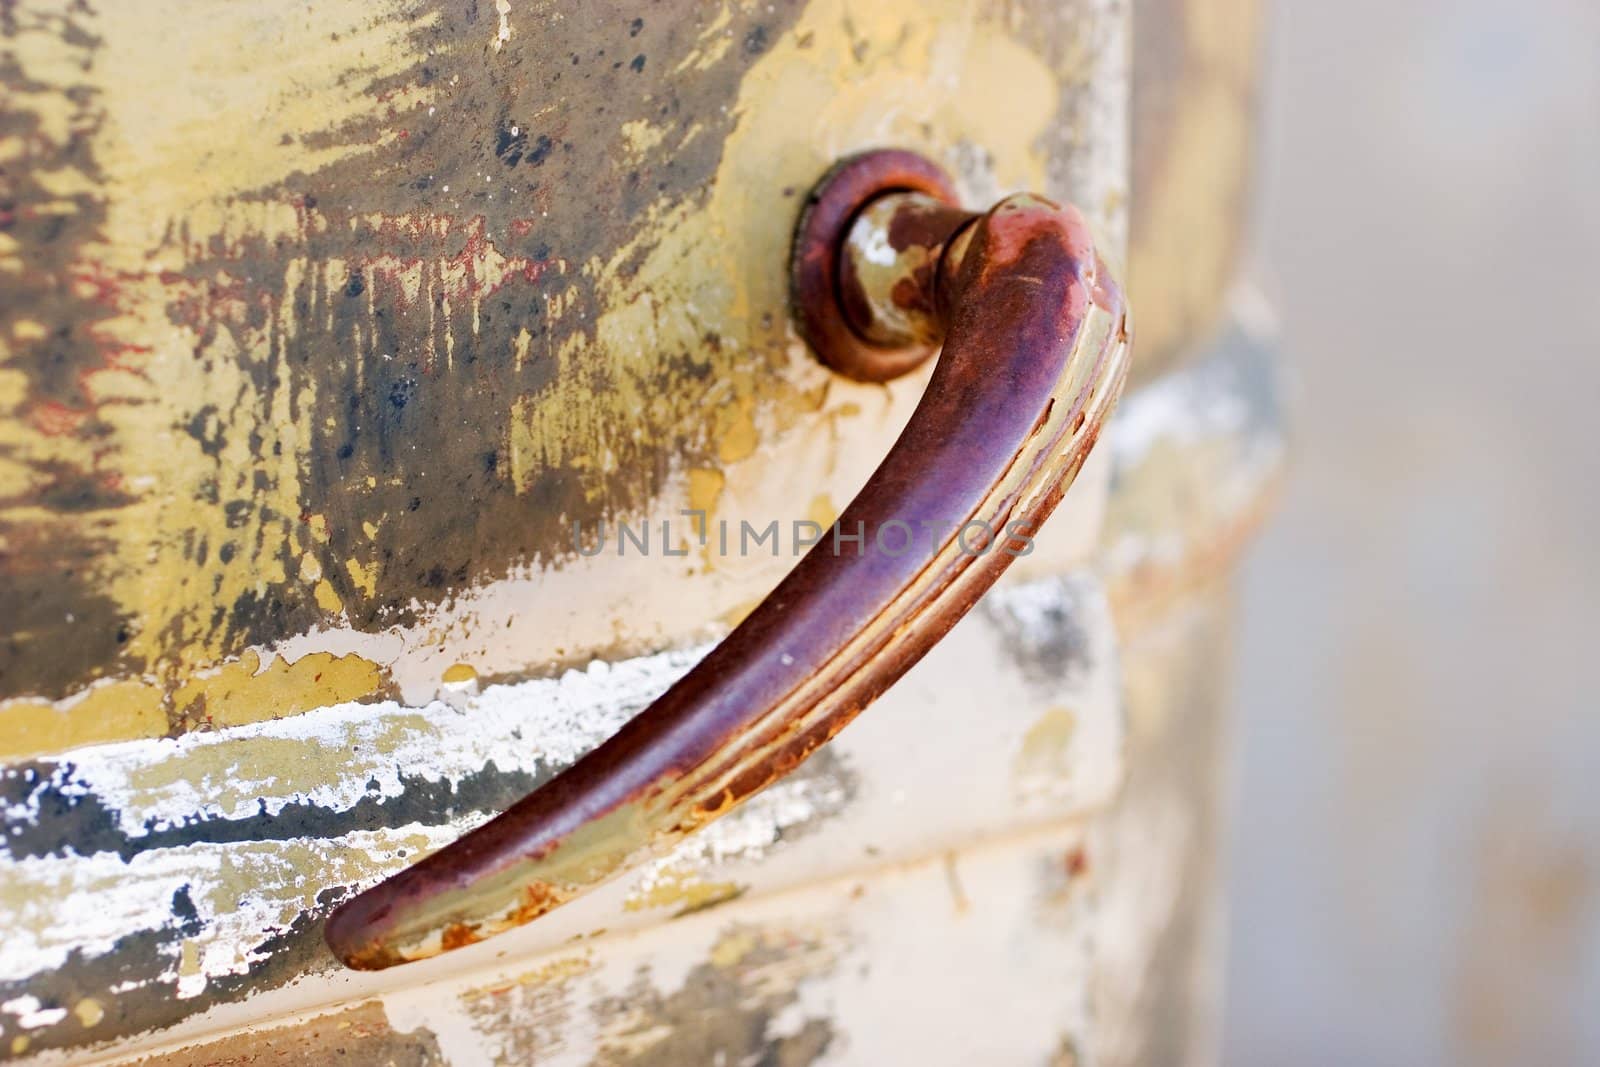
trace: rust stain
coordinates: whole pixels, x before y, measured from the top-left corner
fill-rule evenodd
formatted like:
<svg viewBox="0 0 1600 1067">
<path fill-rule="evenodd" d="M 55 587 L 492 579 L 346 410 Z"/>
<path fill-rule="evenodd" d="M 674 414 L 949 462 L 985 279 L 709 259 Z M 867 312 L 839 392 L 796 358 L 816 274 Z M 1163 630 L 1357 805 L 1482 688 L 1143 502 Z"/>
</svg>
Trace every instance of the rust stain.
<svg viewBox="0 0 1600 1067">
<path fill-rule="evenodd" d="M 445 950 L 451 950 L 476 943 L 482 939 L 470 926 L 460 923 L 448 925 L 443 931 L 441 943 Z"/>
<path fill-rule="evenodd" d="M 1079 879 L 1089 872 L 1089 861 L 1087 849 L 1083 846 L 1071 848 L 1065 855 L 1063 861 L 1063 867 L 1069 879 Z"/>
</svg>

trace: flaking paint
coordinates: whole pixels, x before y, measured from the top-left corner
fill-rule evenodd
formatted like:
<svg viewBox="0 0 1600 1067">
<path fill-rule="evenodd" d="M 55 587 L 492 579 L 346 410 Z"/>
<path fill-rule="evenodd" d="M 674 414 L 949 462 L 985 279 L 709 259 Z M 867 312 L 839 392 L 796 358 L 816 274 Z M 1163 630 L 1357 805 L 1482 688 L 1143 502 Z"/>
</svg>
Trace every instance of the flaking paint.
<svg viewBox="0 0 1600 1067">
<path fill-rule="evenodd" d="M 551 21 L 539 34 L 496 35 L 487 61 L 482 25 L 422 3 L 336 4 L 272 25 L 247 8 L 190 19 L 184 5 L 159 1 L 99 11 L 17 5 L 7 33 L 19 41 L 20 116 L 48 135 L 25 150 L 20 174 L 55 192 L 26 206 L 71 220 L 59 236 L 18 230 L 11 267 L 68 287 L 76 302 L 3 307 L 21 376 L 8 369 L 0 550 L 20 610 L 0 659 L 0 696 L 69 699 L 97 676 L 138 677 L 160 690 L 171 730 L 205 722 L 172 706 L 172 693 L 206 670 L 246 672 L 244 655 L 359 654 L 419 698 L 382 646 L 332 634 L 481 630 L 456 601 L 485 582 L 515 580 L 514 614 L 536 617 L 552 570 L 568 566 L 571 518 L 621 517 L 697 494 L 688 471 L 717 472 L 729 485 L 716 504 L 744 515 L 767 499 L 779 439 L 813 449 L 819 487 L 840 496 L 909 409 L 917 382 L 882 398 L 832 386 L 796 345 L 785 321 L 786 209 L 836 154 L 888 140 L 939 148 L 976 190 L 1091 182 L 1117 170 L 1062 166 L 1101 134 L 1061 119 L 1093 85 L 1093 53 L 1061 27 L 1104 25 L 1096 9 L 992 12 L 965 5 L 721 5 L 678 19 L 617 20 L 616 36 L 647 61 L 633 71 L 600 14 Z M 642 625 L 601 600 L 584 628 L 527 626 L 481 667 L 502 678 L 599 649 L 627 652 L 685 631 L 687 621 Z M 624 209 L 583 225 L 550 192 L 576 175 Z M 127 702 L 84 709 L 108 721 L 60 738 L 150 736 L 152 724 Z M 55 384 L 29 369 L 60 326 L 73 331 L 78 378 Z M 294 710 L 271 684 L 229 686 L 232 722 Z M 243 63 L 178 65 L 143 42 L 205 39 L 207 55 L 236 51 Z M 747 600 L 770 579 L 757 569 L 732 570 L 701 622 Z M 67 473 L 89 485 L 65 507 L 45 484 Z M 584 92 L 627 114 L 578 114 L 569 103 Z M 1023 86 L 1017 107 L 984 103 Z M 403 640 L 413 656 L 433 642 Z"/>
</svg>

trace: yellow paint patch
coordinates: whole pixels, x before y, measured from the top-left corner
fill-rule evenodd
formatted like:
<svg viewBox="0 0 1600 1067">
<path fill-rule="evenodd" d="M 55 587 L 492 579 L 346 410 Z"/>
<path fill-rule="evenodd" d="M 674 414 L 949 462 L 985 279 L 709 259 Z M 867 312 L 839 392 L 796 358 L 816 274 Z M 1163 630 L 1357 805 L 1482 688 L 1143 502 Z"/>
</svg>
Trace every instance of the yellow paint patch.
<svg viewBox="0 0 1600 1067">
<path fill-rule="evenodd" d="M 463 684 L 476 681 L 478 677 L 477 671 L 469 665 L 464 663 L 459 663 L 451 666 L 444 671 L 441 680 L 447 684 Z"/>
<path fill-rule="evenodd" d="M 119 279 L 115 316 L 96 327 L 105 346 L 124 344 L 141 354 L 137 370 L 113 367 L 95 373 L 87 386 L 109 433 L 91 440 L 30 437 L 23 447 L 84 469 L 104 469 L 106 441 L 113 442 L 115 467 L 134 502 L 96 517 L 96 532 L 116 547 L 101 560 L 100 588 L 139 619 L 128 652 L 173 674 L 208 665 L 224 652 L 222 632 L 210 622 L 215 608 L 285 583 L 280 553 L 300 549 L 300 457 L 310 436 L 311 379 L 300 389 L 257 394 L 250 374 L 271 353 L 240 350 L 224 330 L 202 350 L 193 329 L 173 326 L 162 270 L 182 268 L 189 250 L 174 234 L 225 243 L 245 234 L 295 239 L 301 222 L 294 204 L 242 202 L 238 195 L 373 149 L 333 135 L 377 106 L 361 86 L 402 75 L 415 64 L 414 35 L 439 18 L 435 11 L 411 19 L 377 16 L 363 0 L 338 0 L 291 13 L 249 5 L 227 5 L 198 18 L 186 0 L 152 0 L 96 7 L 94 64 L 59 76 L 60 85 L 88 80 L 112 107 L 94 151 L 102 188 L 118 191 L 107 203 L 102 242 L 88 253 L 105 277 Z M 206 444 L 181 428 L 189 412 L 230 412 L 262 438 L 253 449 L 250 432 L 224 432 Z M 252 502 L 252 513 L 276 516 L 242 535 L 229 526 L 217 495 Z M 386 94 L 382 107 L 395 111 L 425 106 L 439 89 L 407 83 Z M 31 102 L 49 126 L 70 127 L 77 103 L 63 95 Z M 194 543 L 208 544 L 213 562 L 226 547 L 232 562 L 196 566 L 191 553 Z M 286 307 L 270 327 L 289 337 L 304 327 Z M 311 268 L 292 263 L 283 284 L 292 292 Z M 313 516 L 309 531 L 319 543 L 327 540 L 323 517 Z M 325 610 L 336 601 L 330 587 L 317 593 Z M 283 32 L 285 17 L 303 23 L 303 32 Z M 189 536 L 152 536 L 152 531 L 188 532 Z"/>
<path fill-rule="evenodd" d="M 315 602 L 325 611 L 331 613 L 338 613 L 343 611 L 343 602 L 329 581 L 324 579 L 317 582 L 313 591 Z"/>
<path fill-rule="evenodd" d="M 1076 730 L 1076 716 L 1068 709 L 1057 707 L 1049 710 L 1034 723 L 1025 735 L 1014 765 L 1015 774 L 1020 779 L 1062 779 L 1070 770 L 1071 742 Z"/>
<path fill-rule="evenodd" d="M 218 806 L 249 805 L 255 800 L 254 786 L 239 785 L 237 770 L 240 748 L 224 743 L 192 750 L 182 761 L 158 761 L 129 771 L 130 788 L 142 793 L 158 793 L 180 782 L 206 793 Z M 253 765 L 271 770 L 272 788 L 280 794 L 310 792 L 341 776 L 349 767 L 343 747 L 307 743 L 300 739 L 256 736 L 245 742 Z M 378 754 L 391 754 L 405 740 L 434 728 L 421 713 L 391 718 L 367 742 Z"/>
<path fill-rule="evenodd" d="M 722 613 L 719 618 L 722 623 L 730 630 L 744 621 L 763 601 L 765 597 L 755 597 L 742 602 Z"/>
<path fill-rule="evenodd" d="M 369 597 L 375 595 L 378 577 L 380 573 L 380 564 L 376 561 L 364 565 L 359 561 L 352 558 L 345 562 L 346 570 L 353 584 Z M 369 533 L 369 537 L 374 536 Z"/>
<path fill-rule="evenodd" d="M 641 160 L 652 150 L 661 144 L 666 135 L 666 129 L 644 120 L 636 120 L 623 124 L 621 131 L 630 160 L 637 161 Z"/>
<path fill-rule="evenodd" d="M 81 693 L 54 703 L 26 698 L 0 702 L 0 759 L 17 759 L 54 754 L 84 745 L 166 736 L 172 729 L 199 725 L 232 726 L 290 715 L 335 703 L 374 698 L 386 692 L 388 677 L 383 666 L 354 654 L 312 653 L 291 662 L 275 656 L 263 671 L 259 654 L 252 650 L 221 668 L 194 676 L 172 689 L 141 679 L 98 684 Z"/>
<path fill-rule="evenodd" d="M 751 409 L 752 400 L 748 397 L 728 412 L 719 431 L 718 456 L 725 463 L 734 463 L 747 458 L 754 453 L 759 443 L 759 439 Z"/>
<path fill-rule="evenodd" d="M 85 1028 L 91 1028 L 97 1025 L 103 1020 L 105 1011 L 98 1001 L 92 998 L 84 998 L 76 1003 L 72 1010 L 74 1015 Z"/>
<path fill-rule="evenodd" d="M 163 737 L 169 730 L 161 689 L 141 681 L 123 681 L 94 686 L 79 696 L 57 703 L 20 699 L 0 703 L 0 759 L 18 759 L 55 753 L 83 745 L 130 739 Z"/>
<path fill-rule="evenodd" d="M 807 510 L 806 518 L 825 530 L 829 529 L 837 519 L 839 511 L 834 505 L 830 496 L 826 494 L 819 494 L 813 498 Z"/>
<path fill-rule="evenodd" d="M 616 469 L 615 451 L 609 447 L 610 438 L 622 428 L 636 425 L 638 412 L 648 409 L 654 400 L 634 376 L 619 376 L 611 393 L 596 395 L 590 382 L 579 374 L 557 374 L 556 379 L 538 394 L 518 398 L 513 402 L 507 436 L 512 482 L 519 492 L 527 490 L 541 470 L 568 467 L 578 470 L 608 472 Z M 569 337 L 552 354 L 559 366 L 571 366 L 579 362 L 590 340 L 578 332 Z M 561 319 L 562 300 L 551 300 L 545 319 L 553 324 Z"/>
<path fill-rule="evenodd" d="M 119 189 L 111 223 L 123 248 L 147 248 L 161 244 L 163 227 L 175 217 L 187 217 L 199 233 L 218 232 L 228 223 L 233 195 L 279 182 L 295 172 L 311 173 L 370 148 L 330 134 L 372 112 L 373 100 L 348 79 L 353 72 L 372 83 L 406 74 L 414 63 L 414 36 L 439 20 L 437 10 L 408 19 L 387 11 L 380 16 L 366 0 L 331 0 L 290 12 L 273 6 L 225 4 L 197 18 L 191 0 L 143 0 L 96 6 L 94 69 L 104 84 L 128 99 L 115 110 L 115 135 L 100 152 L 108 186 Z M 395 112 L 434 102 L 441 87 L 401 81 L 384 101 Z M 299 22 L 298 33 L 283 32 L 285 19 Z"/>
<path fill-rule="evenodd" d="M 231 726 L 277 718 L 340 702 L 375 697 L 383 688 L 387 679 L 381 666 L 354 654 L 338 656 L 328 653 L 312 653 L 292 662 L 276 656 L 263 670 L 260 656 L 253 650 L 220 670 L 192 679 L 178 688 L 173 698 L 181 723 Z"/>
<path fill-rule="evenodd" d="M 735 965 L 744 959 L 760 945 L 755 932 L 739 928 L 730 931 L 719 939 L 713 947 L 709 955 L 710 962 L 716 967 L 723 968 Z"/>
<path fill-rule="evenodd" d="M 680 868 L 669 868 L 657 873 L 650 883 L 629 895 L 624 904 L 625 910 L 638 911 L 660 908 L 671 908 L 677 916 L 699 910 L 736 898 L 743 892 L 743 887 L 732 881 L 707 881 L 698 876 L 694 871 Z"/>
<path fill-rule="evenodd" d="M 718 500 L 726 485 L 726 477 L 721 470 L 714 468 L 702 468 L 689 471 L 688 477 L 689 489 L 689 508 L 705 513 L 705 522 L 709 523 L 716 510 Z M 703 528 L 696 531 L 697 535 L 705 532 Z"/>
<path fill-rule="evenodd" d="M 391 854 L 421 855 L 431 847 L 427 834 L 397 834 L 383 838 L 381 848 L 371 853 L 361 848 L 328 849 L 325 845 L 300 839 L 278 842 L 257 842 L 231 849 L 218 865 L 217 880 L 206 893 L 206 899 L 218 913 L 225 913 L 241 897 L 254 891 L 265 880 L 276 883 L 274 898 L 281 908 L 276 919 L 287 927 L 304 912 L 317 907 L 322 884 L 354 884 L 394 872 Z M 319 871 L 317 878 L 294 876 L 286 879 L 282 872 L 300 872 Z"/>
</svg>

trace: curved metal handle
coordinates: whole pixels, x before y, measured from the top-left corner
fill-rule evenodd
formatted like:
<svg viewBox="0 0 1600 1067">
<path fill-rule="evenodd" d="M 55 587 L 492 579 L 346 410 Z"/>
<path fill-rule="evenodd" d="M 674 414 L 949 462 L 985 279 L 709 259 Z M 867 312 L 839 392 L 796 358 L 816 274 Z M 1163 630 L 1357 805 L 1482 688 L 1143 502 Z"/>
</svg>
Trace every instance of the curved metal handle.
<svg viewBox="0 0 1600 1067">
<path fill-rule="evenodd" d="M 591 753 L 481 828 L 339 907 L 326 924 L 329 946 L 350 967 L 382 968 L 460 947 L 535 918 L 689 834 L 800 764 L 913 665 L 989 588 L 1056 505 L 1079 469 L 1120 393 L 1126 372 L 1129 335 L 1122 295 L 1106 272 L 1078 212 L 1031 196 L 1010 196 L 981 217 L 955 210 L 945 177 L 916 156 L 894 152 L 861 156 L 835 171 L 811 199 L 797 237 L 794 265 L 796 310 L 803 334 L 832 366 L 861 379 L 886 379 L 916 364 L 942 332 L 944 349 L 915 414 L 884 460 L 832 529 L 726 639 L 656 701 Z M 985 546 L 973 530 L 992 531 Z"/>
</svg>

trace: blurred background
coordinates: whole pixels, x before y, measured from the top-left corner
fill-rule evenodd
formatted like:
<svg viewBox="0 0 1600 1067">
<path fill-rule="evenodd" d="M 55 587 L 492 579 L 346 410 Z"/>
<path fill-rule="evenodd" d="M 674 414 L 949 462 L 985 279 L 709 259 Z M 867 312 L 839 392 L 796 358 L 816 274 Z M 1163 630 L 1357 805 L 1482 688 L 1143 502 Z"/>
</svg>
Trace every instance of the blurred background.
<svg viewBox="0 0 1600 1067">
<path fill-rule="evenodd" d="M 1281 313 L 1285 353 L 1299 375 L 1292 474 L 1271 526 L 1249 555 L 1242 588 L 1225 1064 L 1600 1064 L 1600 679 L 1595 671 L 1600 500 L 1600 5 L 1593 0 L 1274 0 L 1267 55 L 1254 273 Z"/>
</svg>

